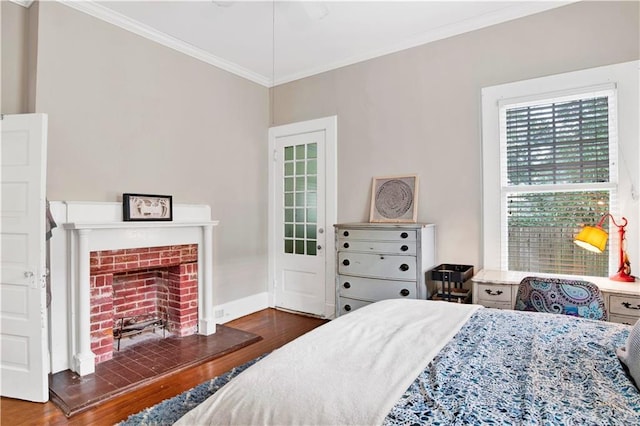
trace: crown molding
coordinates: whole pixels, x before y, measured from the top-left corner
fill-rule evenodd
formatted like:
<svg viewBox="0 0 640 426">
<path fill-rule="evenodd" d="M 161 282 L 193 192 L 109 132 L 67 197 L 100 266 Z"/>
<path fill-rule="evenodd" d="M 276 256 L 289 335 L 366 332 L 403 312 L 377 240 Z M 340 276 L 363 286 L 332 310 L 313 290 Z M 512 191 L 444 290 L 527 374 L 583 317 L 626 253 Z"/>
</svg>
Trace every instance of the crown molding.
<svg viewBox="0 0 640 426">
<path fill-rule="evenodd" d="M 34 2 L 34 0 L 9 0 L 12 2 L 16 4 L 25 8 L 29 8 Z"/>
<path fill-rule="evenodd" d="M 211 54 L 201 49 L 177 39 L 128 17 L 96 3 L 92 0 L 80 1 L 72 1 L 56 0 L 61 4 L 82 12 L 136 34 L 199 60 L 259 84 L 266 87 L 271 87 L 271 79 L 254 72 Z M 12 0 L 18 2 L 23 0 Z"/>
<path fill-rule="evenodd" d="M 244 78 L 268 88 L 382 56 L 394 53 L 428 43 L 523 17 L 580 1 L 579 0 L 541 1 L 527 1 L 470 19 L 447 25 L 412 38 L 396 45 L 354 56 L 318 67 L 294 73 L 283 75 L 275 80 L 271 78 L 247 69 L 166 34 L 103 6 L 92 0 L 75 1 L 55 0 L 62 4 L 114 25 L 209 64 Z M 10 0 L 15 3 L 28 8 L 34 0 Z"/>
</svg>

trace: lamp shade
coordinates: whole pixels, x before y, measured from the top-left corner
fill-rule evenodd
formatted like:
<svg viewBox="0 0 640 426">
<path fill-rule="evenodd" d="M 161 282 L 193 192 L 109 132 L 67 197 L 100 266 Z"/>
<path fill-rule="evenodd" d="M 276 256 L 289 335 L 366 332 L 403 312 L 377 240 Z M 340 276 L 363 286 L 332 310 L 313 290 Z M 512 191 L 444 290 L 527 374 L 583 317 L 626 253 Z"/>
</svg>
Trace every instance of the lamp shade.
<svg viewBox="0 0 640 426">
<path fill-rule="evenodd" d="M 585 226 L 576 237 L 574 241 L 577 245 L 593 252 L 601 253 L 605 249 L 608 237 L 608 233 L 603 229 L 601 227 Z"/>
</svg>

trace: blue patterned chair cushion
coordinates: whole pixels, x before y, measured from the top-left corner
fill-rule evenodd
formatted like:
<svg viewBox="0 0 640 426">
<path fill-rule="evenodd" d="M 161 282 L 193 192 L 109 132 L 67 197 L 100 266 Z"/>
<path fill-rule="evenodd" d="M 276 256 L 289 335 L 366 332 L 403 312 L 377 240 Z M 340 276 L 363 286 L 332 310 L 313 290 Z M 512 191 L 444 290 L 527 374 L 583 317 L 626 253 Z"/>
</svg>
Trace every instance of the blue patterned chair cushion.
<svg viewBox="0 0 640 426">
<path fill-rule="evenodd" d="M 595 284 L 585 281 L 553 278 L 527 277 L 520 282 L 515 305 L 515 310 L 538 312 L 544 312 L 576 316 L 604 321 L 608 320 L 608 316 L 601 291 Z"/>
<path fill-rule="evenodd" d="M 617 350 L 617 354 L 619 358 L 627 367 L 637 387 L 640 389 L 640 319 L 635 324 L 627 339 L 625 346 Z"/>
</svg>

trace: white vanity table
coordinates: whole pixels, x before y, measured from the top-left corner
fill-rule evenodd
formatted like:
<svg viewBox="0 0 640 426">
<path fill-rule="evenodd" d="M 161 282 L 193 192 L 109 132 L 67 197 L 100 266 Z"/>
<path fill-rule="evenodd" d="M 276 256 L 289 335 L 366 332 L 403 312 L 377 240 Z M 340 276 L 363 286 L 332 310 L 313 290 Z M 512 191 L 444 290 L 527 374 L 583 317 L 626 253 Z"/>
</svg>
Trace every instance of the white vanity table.
<svg viewBox="0 0 640 426">
<path fill-rule="evenodd" d="M 551 276 L 547 274 L 524 272 L 489 270 L 482 270 L 471 279 L 473 284 L 473 303 L 480 304 L 487 307 L 505 309 L 513 309 L 519 284 L 525 276 Z M 604 277 L 563 276 L 553 275 L 554 277 L 588 281 L 595 283 L 601 290 L 605 299 L 605 305 L 609 314 L 609 321 L 633 325 L 640 317 L 640 281 L 630 283 L 613 281 Z"/>
</svg>

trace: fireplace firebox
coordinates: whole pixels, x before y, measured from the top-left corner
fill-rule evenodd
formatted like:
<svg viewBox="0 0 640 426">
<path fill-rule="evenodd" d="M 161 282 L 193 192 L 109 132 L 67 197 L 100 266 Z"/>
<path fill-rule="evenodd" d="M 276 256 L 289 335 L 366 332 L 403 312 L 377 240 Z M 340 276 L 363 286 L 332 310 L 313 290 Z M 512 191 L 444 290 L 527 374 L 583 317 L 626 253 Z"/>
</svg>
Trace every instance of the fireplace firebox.
<svg viewBox="0 0 640 426">
<path fill-rule="evenodd" d="M 152 330 L 161 325 L 172 335 L 183 337 L 197 332 L 198 312 L 198 288 L 197 266 L 198 252 L 196 244 L 137 248 L 129 249 L 94 251 L 90 252 L 91 322 L 91 349 L 96 357 L 96 364 L 112 358 L 114 348 L 118 349 L 121 337 L 130 337 L 142 331 Z"/>
</svg>

